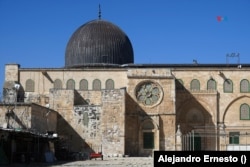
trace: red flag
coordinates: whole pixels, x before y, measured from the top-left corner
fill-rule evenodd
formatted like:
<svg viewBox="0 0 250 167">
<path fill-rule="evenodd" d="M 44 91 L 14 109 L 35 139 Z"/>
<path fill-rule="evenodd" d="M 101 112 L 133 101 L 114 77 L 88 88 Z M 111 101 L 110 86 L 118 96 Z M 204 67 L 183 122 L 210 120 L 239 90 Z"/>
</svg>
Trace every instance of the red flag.
<svg viewBox="0 0 250 167">
<path fill-rule="evenodd" d="M 217 16 L 217 20 L 219 23 L 222 19 L 221 16 Z"/>
<path fill-rule="evenodd" d="M 227 19 L 227 17 L 223 16 L 225 17 L 219 16 L 217 16 L 217 21 L 219 22 L 228 20 Z"/>
</svg>

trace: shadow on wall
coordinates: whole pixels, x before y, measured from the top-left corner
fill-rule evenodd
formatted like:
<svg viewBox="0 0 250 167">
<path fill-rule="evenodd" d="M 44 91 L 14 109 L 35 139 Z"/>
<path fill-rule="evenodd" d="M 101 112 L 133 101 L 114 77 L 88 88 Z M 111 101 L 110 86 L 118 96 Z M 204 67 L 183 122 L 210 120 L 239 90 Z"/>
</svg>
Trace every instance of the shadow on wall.
<svg viewBox="0 0 250 167">
<path fill-rule="evenodd" d="M 134 156 L 146 156 L 144 157 L 152 156 L 155 145 L 156 140 L 159 140 L 158 136 L 157 138 L 157 133 L 152 133 L 150 132 L 158 131 L 159 121 L 156 126 L 154 119 L 145 112 L 136 101 L 134 101 L 132 97 L 128 94 L 126 92 L 126 98 L 125 129 L 125 154 L 133 157 Z M 147 143 L 143 140 L 145 139 L 143 131 L 147 131 L 148 140 Z M 159 117 L 156 119 L 160 119 Z M 147 147 L 149 148 L 144 148 Z"/>
<path fill-rule="evenodd" d="M 25 98 L 25 93 L 24 89 L 22 85 L 20 85 L 20 87 L 18 91 L 17 98 L 17 102 L 24 102 Z"/>
<path fill-rule="evenodd" d="M 90 153 L 94 152 L 94 149 L 89 145 L 85 142 L 85 138 L 84 140 L 65 119 L 58 113 L 57 123 L 57 127 L 61 127 L 56 129 L 59 137 L 59 139 L 56 143 L 55 141 L 55 157 L 59 160 L 81 160 L 88 159 Z M 72 150 L 79 150 L 73 152 Z"/>
<path fill-rule="evenodd" d="M 180 127 L 182 134 L 182 150 L 216 150 L 216 144 L 217 138 L 215 127 L 211 113 L 204 106 L 208 106 L 212 110 L 215 108 L 216 111 L 218 106 L 215 106 L 217 102 L 217 95 L 218 97 L 217 91 L 208 92 L 204 91 L 203 92 L 198 90 L 191 92 L 183 87 L 182 84 L 177 81 L 176 84 L 176 125 L 180 125 Z M 209 104 L 207 103 L 208 99 L 212 101 L 215 103 Z"/>
<path fill-rule="evenodd" d="M 74 95 L 75 97 L 74 98 L 75 102 L 74 100 L 74 105 L 89 105 L 89 102 L 84 99 L 79 93 L 78 91 L 74 90 Z"/>
</svg>

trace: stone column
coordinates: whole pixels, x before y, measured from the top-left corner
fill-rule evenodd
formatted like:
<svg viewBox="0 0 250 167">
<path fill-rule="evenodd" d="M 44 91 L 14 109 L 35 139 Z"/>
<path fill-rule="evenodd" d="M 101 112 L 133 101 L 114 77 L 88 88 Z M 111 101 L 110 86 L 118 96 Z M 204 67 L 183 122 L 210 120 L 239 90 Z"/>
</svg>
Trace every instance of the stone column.
<svg viewBox="0 0 250 167">
<path fill-rule="evenodd" d="M 177 126 L 176 139 L 176 146 L 175 150 L 178 151 L 182 151 L 182 134 L 180 130 L 180 125 Z"/>
</svg>

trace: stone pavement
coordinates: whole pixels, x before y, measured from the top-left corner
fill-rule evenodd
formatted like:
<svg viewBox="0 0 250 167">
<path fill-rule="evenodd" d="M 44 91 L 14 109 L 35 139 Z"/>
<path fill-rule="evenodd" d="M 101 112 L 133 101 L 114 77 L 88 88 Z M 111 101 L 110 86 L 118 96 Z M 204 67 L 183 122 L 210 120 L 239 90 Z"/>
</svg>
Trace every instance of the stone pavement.
<svg viewBox="0 0 250 167">
<path fill-rule="evenodd" d="M 125 158 L 117 157 L 114 157 L 110 158 L 104 158 L 103 160 L 99 159 L 86 160 L 82 161 L 64 162 L 44 163 L 40 163 L 20 164 L 14 164 L 8 166 L 10 167 L 86 167 L 84 166 L 89 167 L 153 167 L 153 158 L 151 157 L 123 157 Z"/>
</svg>

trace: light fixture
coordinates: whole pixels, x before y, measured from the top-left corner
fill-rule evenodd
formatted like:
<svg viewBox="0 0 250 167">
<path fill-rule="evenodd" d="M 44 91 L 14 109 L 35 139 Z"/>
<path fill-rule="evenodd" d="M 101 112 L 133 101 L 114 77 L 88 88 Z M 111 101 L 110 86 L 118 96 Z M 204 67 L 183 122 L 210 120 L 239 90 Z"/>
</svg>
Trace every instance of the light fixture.
<svg viewBox="0 0 250 167">
<path fill-rule="evenodd" d="M 20 84 L 15 83 L 14 88 L 17 90 L 19 90 L 20 86 Z"/>
</svg>

